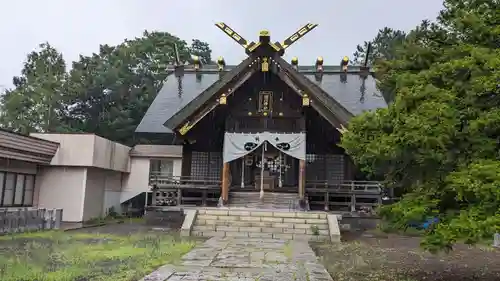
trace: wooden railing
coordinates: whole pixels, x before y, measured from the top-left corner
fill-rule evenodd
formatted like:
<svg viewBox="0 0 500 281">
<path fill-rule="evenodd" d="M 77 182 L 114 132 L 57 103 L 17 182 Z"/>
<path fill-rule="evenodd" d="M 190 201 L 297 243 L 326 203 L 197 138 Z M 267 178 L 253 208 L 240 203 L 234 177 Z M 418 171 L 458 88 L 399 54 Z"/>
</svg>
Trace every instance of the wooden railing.
<svg viewBox="0 0 500 281">
<path fill-rule="evenodd" d="M 167 175 L 163 173 L 155 173 L 151 172 L 150 175 L 150 185 L 155 186 L 159 188 L 206 188 L 221 187 L 221 181 L 220 177 L 203 177 L 181 176 L 173 176 Z"/>
<path fill-rule="evenodd" d="M 366 210 L 372 210 L 378 205 L 382 203 L 382 196 L 384 196 L 384 187 L 380 182 L 372 181 L 345 181 L 338 183 L 333 183 L 326 181 L 306 181 L 306 195 L 308 199 L 309 206 L 313 209 L 329 210 L 355 212 Z M 150 185 L 153 186 L 153 201 L 151 205 L 156 206 L 179 206 L 183 205 L 210 206 L 216 206 L 219 200 L 221 189 L 221 179 L 213 177 L 170 176 L 161 173 L 152 173 L 150 176 Z"/>
<path fill-rule="evenodd" d="M 341 193 L 368 193 L 381 194 L 383 187 L 380 182 L 374 181 L 344 181 L 340 183 L 333 183 L 326 181 L 306 181 L 306 191 L 325 191 Z"/>
<path fill-rule="evenodd" d="M 382 198 L 384 191 L 384 187 L 380 182 L 372 181 L 345 181 L 338 183 L 330 183 L 326 181 L 306 181 L 306 192 L 309 199 L 309 204 L 312 209 L 318 209 L 344 211 L 354 212 L 365 211 L 371 211 L 378 205 L 382 203 Z"/>
<path fill-rule="evenodd" d="M 199 206 L 216 206 L 219 200 L 221 187 L 221 178 L 207 177 L 173 176 L 167 175 L 163 173 L 150 173 L 150 185 L 153 186 L 152 206 L 184 206 L 188 205 Z"/>
</svg>

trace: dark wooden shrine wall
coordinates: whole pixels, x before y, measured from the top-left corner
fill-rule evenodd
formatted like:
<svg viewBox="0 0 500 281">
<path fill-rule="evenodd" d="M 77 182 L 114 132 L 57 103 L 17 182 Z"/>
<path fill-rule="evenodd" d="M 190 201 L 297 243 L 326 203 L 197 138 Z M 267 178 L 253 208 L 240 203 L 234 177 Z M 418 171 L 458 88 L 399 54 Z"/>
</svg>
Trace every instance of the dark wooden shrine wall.
<svg viewBox="0 0 500 281">
<path fill-rule="evenodd" d="M 226 108 L 220 107 L 206 116 L 191 129 L 184 138 L 186 139 L 185 143 L 189 143 L 188 145 L 184 145 L 184 148 L 191 151 L 210 152 L 215 152 L 217 151 L 222 152 L 223 142 L 225 130 L 226 112 Z"/>
<path fill-rule="evenodd" d="M 331 184 L 354 179 L 354 167 L 351 161 L 346 155 L 338 154 L 306 154 L 306 181 L 324 181 Z M 184 153 L 182 169 L 182 176 L 188 176 L 201 179 L 214 178 L 220 177 L 222 170 L 222 152 L 210 152 L 186 151 Z M 298 160 L 285 155 L 282 159 L 283 163 L 287 167 L 283 172 L 283 186 L 296 186 L 298 183 Z M 233 185 L 240 185 L 242 162 L 241 160 L 236 160 L 231 162 L 231 176 Z M 245 165 L 244 181 L 246 185 L 253 185 L 254 177 L 250 166 Z"/>
<path fill-rule="evenodd" d="M 258 132 L 262 131 L 283 132 L 299 132 L 305 130 L 303 120 L 301 98 L 281 80 L 275 75 L 271 73 L 257 73 L 252 77 L 233 94 L 228 99 L 228 118 L 226 124 L 226 130 L 232 132 Z M 262 110 L 261 103 L 262 96 L 261 92 L 265 92 L 272 93 L 270 107 L 266 112 L 266 116 Z"/>
<path fill-rule="evenodd" d="M 306 150 L 307 154 L 345 154 L 344 149 L 339 146 L 341 138 L 340 132 L 332 125 L 322 117 L 312 108 L 307 108 L 305 111 L 306 142 Z"/>
<path fill-rule="evenodd" d="M 218 106 L 184 136 L 188 143 L 184 145 L 184 154 L 182 174 L 186 176 L 212 177 L 220 175 L 222 166 L 222 152 L 224 135 L 224 131 L 237 132 L 258 132 L 262 131 L 295 132 L 307 131 L 306 144 L 307 157 L 306 176 L 308 180 L 342 181 L 349 172 L 348 160 L 345 156 L 344 150 L 337 145 L 340 141 L 340 133 L 313 109 L 309 107 L 303 108 L 301 97 L 276 76 L 257 73 L 228 98 L 227 106 Z M 259 111 L 259 91 L 273 91 L 271 111 L 266 117 Z M 232 163 L 233 185 L 236 179 L 239 183 L 238 175 L 241 175 L 241 163 Z M 298 165 L 294 160 L 290 159 L 289 163 L 291 171 L 297 170 Z M 286 180 L 288 184 L 294 184 L 295 177 Z M 246 171 L 245 178 L 251 175 Z M 250 178 L 244 181 L 249 182 Z"/>
<path fill-rule="evenodd" d="M 300 118 L 302 115 L 302 109 L 301 98 L 280 79 L 280 78 L 273 74 L 256 73 L 246 82 L 232 95 L 228 98 L 228 105 L 230 105 L 230 109 L 229 114 L 233 117 L 248 116 L 249 111 L 256 117 L 260 116 L 264 117 L 258 112 L 259 106 L 259 93 L 262 91 L 268 91 L 272 92 L 272 104 L 270 110 L 270 115 L 265 118 L 276 118 L 282 113 L 283 117 L 291 117 Z"/>
</svg>

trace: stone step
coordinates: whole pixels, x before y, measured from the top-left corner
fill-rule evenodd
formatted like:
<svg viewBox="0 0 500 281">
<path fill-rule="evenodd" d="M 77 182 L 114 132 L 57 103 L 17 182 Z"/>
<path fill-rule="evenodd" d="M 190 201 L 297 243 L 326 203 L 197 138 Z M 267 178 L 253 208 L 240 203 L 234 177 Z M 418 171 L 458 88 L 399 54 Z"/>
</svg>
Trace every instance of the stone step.
<svg viewBox="0 0 500 281">
<path fill-rule="evenodd" d="M 239 199 L 231 199 L 230 198 L 229 203 L 272 203 L 279 203 L 286 204 L 297 201 L 299 199 L 267 199 L 261 200 L 257 198 L 255 199 L 241 198 L 237 198 Z"/>
<path fill-rule="evenodd" d="M 236 221 L 259 222 L 285 223 L 302 224 L 316 225 L 323 224 L 327 223 L 325 219 L 310 219 L 300 218 L 278 217 L 267 217 L 251 216 L 253 215 L 247 216 L 234 216 L 222 215 L 218 216 L 214 215 L 198 215 L 197 220 L 207 220 L 230 221 L 228 222 Z"/>
<path fill-rule="evenodd" d="M 325 212 L 297 212 L 269 210 L 241 209 L 221 208 L 204 208 L 206 209 L 188 210 L 181 231 L 182 235 L 190 235 L 210 237 L 218 237 L 223 236 L 283 239 L 287 240 L 291 239 L 340 241 L 339 239 L 338 222 L 339 216 L 335 215 L 330 215 Z"/>
<path fill-rule="evenodd" d="M 248 197 L 242 197 L 240 198 L 229 198 L 229 201 L 232 202 L 284 202 L 282 203 L 288 202 L 292 202 L 298 200 L 298 198 L 265 198 L 261 199 L 258 197 L 254 198 Z"/>
<path fill-rule="evenodd" d="M 263 198 L 261 200 L 259 192 L 234 192 L 230 194 L 229 202 L 229 206 L 232 207 L 248 208 L 257 209 L 266 209 L 289 210 L 295 210 L 298 200 L 298 195 L 291 193 L 265 193 Z"/>
<path fill-rule="evenodd" d="M 213 220 L 204 220 L 198 218 L 194 225 L 197 226 L 208 226 L 212 227 L 219 226 L 224 226 L 247 227 L 270 227 L 287 228 L 291 229 L 294 228 L 303 229 L 312 228 L 316 228 L 322 230 L 328 230 L 328 224 L 326 221 L 322 223 L 308 224 L 287 223 L 281 222 L 273 222 L 251 221 L 235 221 Z"/>
<path fill-rule="evenodd" d="M 272 227 L 259 227 L 251 226 L 253 227 L 241 226 L 228 226 L 206 225 L 195 225 L 192 230 L 195 231 L 207 232 L 207 231 L 230 232 L 237 232 L 260 233 L 276 233 L 297 234 L 320 235 L 328 236 L 329 234 L 328 229 L 319 230 L 319 229 L 308 228 L 304 228 Z"/>
<path fill-rule="evenodd" d="M 265 202 L 284 203 L 292 202 L 299 199 L 295 198 L 265 198 L 261 200 L 260 198 L 231 198 L 229 199 L 230 203 L 249 202 L 253 202 L 257 203 L 258 202 L 262 202 L 267 203 Z"/>
<path fill-rule="evenodd" d="M 228 237 L 251 238 L 265 238 L 269 239 L 290 240 L 320 241 L 327 241 L 331 238 L 327 235 L 317 235 L 303 234 L 281 233 L 277 233 L 249 232 L 245 232 L 223 231 L 196 231 L 192 230 L 192 235 L 196 236 L 209 237 Z"/>
<path fill-rule="evenodd" d="M 281 207 L 286 209 L 293 208 L 293 207 L 298 204 L 294 202 L 257 202 L 247 201 L 237 202 L 233 202 L 229 201 L 229 207 L 243 207 L 257 209 L 263 209 L 263 208 L 271 210 L 275 207 Z M 254 207 L 251 206 L 256 206 Z"/>
<path fill-rule="evenodd" d="M 263 198 L 261 199 L 293 199 L 298 198 L 298 194 L 277 193 L 265 193 Z M 257 191 L 252 193 L 248 192 L 249 193 L 231 193 L 230 195 L 230 199 L 256 199 L 260 199 L 260 195 Z"/>
<path fill-rule="evenodd" d="M 264 200 L 256 199 L 255 200 L 244 198 L 240 198 L 242 199 L 230 199 L 229 202 L 230 204 L 241 203 L 265 203 L 284 204 L 289 204 L 294 202 L 298 200 L 299 199 L 287 200 L 282 199 L 278 200 L 272 200 L 268 199 Z"/>
<path fill-rule="evenodd" d="M 256 203 L 231 203 L 230 202 L 229 207 L 236 208 L 241 208 L 262 209 L 283 210 L 297 210 L 299 209 L 292 206 L 294 205 L 284 204 L 274 204 L 270 203 L 266 204 Z"/>
<path fill-rule="evenodd" d="M 272 210 L 268 211 L 252 210 L 226 209 L 208 209 L 198 209 L 198 217 L 203 216 L 241 216 L 264 217 L 287 218 L 312 219 L 326 219 L 327 215 L 325 212 L 296 212 L 278 211 Z"/>
<path fill-rule="evenodd" d="M 244 197 L 246 198 L 253 197 L 260 198 L 260 192 L 232 192 L 231 194 L 230 192 L 230 197 L 236 198 L 240 198 Z M 266 193 L 265 191 L 264 196 L 264 198 L 283 197 L 289 198 L 298 197 L 298 194 L 294 193 Z"/>
<path fill-rule="evenodd" d="M 293 203 L 299 200 L 297 199 L 287 199 L 283 198 L 277 199 L 267 199 L 261 200 L 258 198 L 254 199 L 244 198 L 239 198 L 237 199 L 229 199 L 229 203 L 231 204 L 238 203 L 272 203 L 279 204 L 277 203 L 286 204 Z"/>
<path fill-rule="evenodd" d="M 260 192 L 258 191 L 233 191 L 229 193 L 232 196 L 260 196 Z M 273 192 L 265 192 L 264 195 L 267 196 L 298 196 L 298 193 L 291 193 Z"/>
<path fill-rule="evenodd" d="M 255 195 L 257 196 L 230 196 L 229 200 L 249 200 L 247 199 L 254 200 L 291 200 L 296 199 L 299 197 L 297 196 L 283 196 L 285 195 L 277 196 L 265 196 L 261 199 L 259 195 Z"/>
<path fill-rule="evenodd" d="M 199 236 L 214 237 L 221 236 L 244 237 L 267 238 L 291 240 L 310 240 L 314 241 L 323 240 L 330 240 L 330 231 L 326 213 L 322 212 L 297 212 L 275 211 L 243 210 L 233 209 L 206 209 L 199 210 L 192 229 L 192 235 Z"/>
</svg>

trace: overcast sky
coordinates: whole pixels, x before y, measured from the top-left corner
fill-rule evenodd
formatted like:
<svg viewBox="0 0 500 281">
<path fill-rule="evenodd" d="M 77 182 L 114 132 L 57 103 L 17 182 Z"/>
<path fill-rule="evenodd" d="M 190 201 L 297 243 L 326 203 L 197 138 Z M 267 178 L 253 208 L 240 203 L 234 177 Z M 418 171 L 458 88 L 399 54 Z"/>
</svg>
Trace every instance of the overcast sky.
<svg viewBox="0 0 500 281">
<path fill-rule="evenodd" d="M 260 29 L 269 29 L 273 41 L 280 41 L 308 22 L 320 24 L 316 29 L 288 49 L 286 57 L 298 56 L 301 64 L 312 64 L 317 56 L 323 56 L 326 64 L 338 62 L 343 55 L 351 56 L 357 44 L 373 38 L 379 29 L 385 26 L 405 30 L 411 29 L 423 19 L 434 19 L 442 6 L 442 0 L 350 0 L 309 0 L 305 1 L 283 0 L 252 0 L 248 1 L 226 0 L 188 0 L 184 1 L 158 0 L 0 0 L 0 85 L 10 86 L 12 77 L 19 74 L 27 53 L 36 48 L 38 44 L 47 41 L 63 53 L 67 62 L 77 59 L 79 54 L 90 54 L 98 50 L 99 44 L 119 44 L 123 39 L 140 36 L 143 30 L 152 30 L 167 31 L 189 42 L 193 37 L 208 42 L 212 48 L 214 57 L 223 56 L 229 64 L 237 63 L 245 58 L 244 50 L 213 25 L 222 20 L 250 41 L 256 41 Z"/>
</svg>

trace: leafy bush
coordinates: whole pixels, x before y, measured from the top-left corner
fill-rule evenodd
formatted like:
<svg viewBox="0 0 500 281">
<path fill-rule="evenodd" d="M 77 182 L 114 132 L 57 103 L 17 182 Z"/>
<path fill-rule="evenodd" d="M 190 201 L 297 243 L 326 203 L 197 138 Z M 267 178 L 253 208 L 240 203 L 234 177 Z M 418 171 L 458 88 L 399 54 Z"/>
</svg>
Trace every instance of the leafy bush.
<svg viewBox="0 0 500 281">
<path fill-rule="evenodd" d="M 500 43 L 500 15 L 497 11 L 498 0 L 473 0 L 469 1 L 445 0 L 445 8 L 440 14 L 435 24 L 425 21 L 408 35 L 390 60 L 377 60 L 375 65 L 380 89 L 394 95 L 394 101 L 387 108 L 365 113 L 352 119 L 342 138 L 342 145 L 360 168 L 371 176 L 384 177 L 387 185 L 404 194 L 399 202 L 380 208 L 379 213 L 394 228 L 405 230 L 413 223 L 437 216 L 440 222 L 426 232 L 421 244 L 430 251 L 449 250 L 455 242 L 476 243 L 484 238 L 491 239 L 493 233 L 500 230 Z"/>
</svg>

